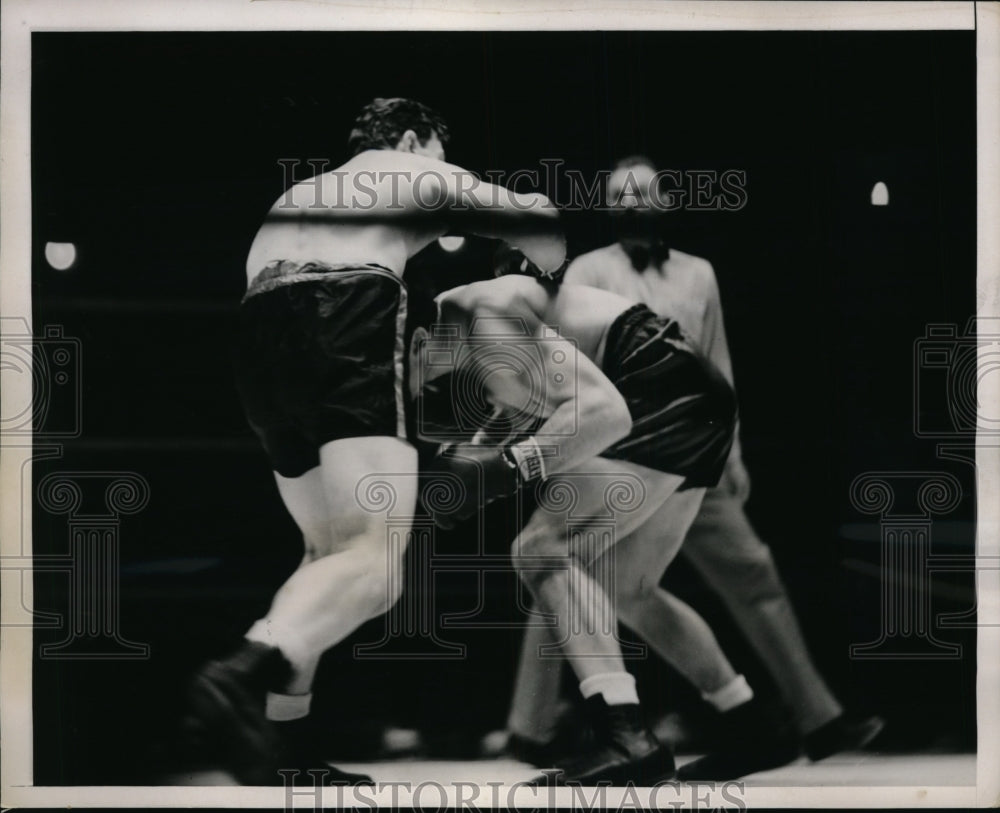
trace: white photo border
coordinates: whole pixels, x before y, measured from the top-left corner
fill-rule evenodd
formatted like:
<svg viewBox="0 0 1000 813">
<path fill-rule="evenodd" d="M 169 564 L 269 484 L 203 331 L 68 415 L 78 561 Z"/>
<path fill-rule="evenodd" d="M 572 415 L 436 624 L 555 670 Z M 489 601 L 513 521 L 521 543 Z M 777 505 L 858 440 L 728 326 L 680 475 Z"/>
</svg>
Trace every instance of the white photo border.
<svg viewBox="0 0 1000 813">
<path fill-rule="evenodd" d="M 507 0 L 483 9 L 469 0 L 420 0 L 358 4 L 326 0 L 6 0 L 0 13 L 0 316 L 31 320 L 31 162 L 30 141 L 31 33 L 41 31 L 498 30 L 672 30 L 676 31 L 869 30 L 975 30 L 977 67 L 977 316 L 996 319 L 1000 312 L 1000 4 L 964 2 L 669 2 L 658 0 Z M 0 737 L 3 743 L 0 783 L 4 807 L 282 807 L 314 807 L 315 797 L 307 793 L 288 799 L 283 788 L 211 787 L 37 787 L 32 785 L 32 627 L 9 624 L 31 601 L 30 580 L 16 589 L 4 589 L 0 598 Z M 743 798 L 749 807 L 979 807 L 1000 805 L 1000 593 L 1000 570 L 981 568 L 976 572 L 979 615 L 977 693 L 978 743 L 975 787 L 747 787 Z M 4 443 L 0 452 L 0 556 L 29 563 L 31 554 L 31 499 L 21 491 L 22 476 L 31 477 L 31 437 Z M 977 557 L 1000 557 L 1000 502 L 985 495 L 1000 495 L 1000 447 L 977 443 Z M 573 805 L 568 790 L 518 788 L 512 800 L 518 806 Z M 21 376 L 0 395 L 3 414 L 30 400 L 30 376 Z M 995 374 L 980 379 L 979 404 L 1000 404 L 1000 382 Z M 384 789 L 369 795 L 374 805 L 407 804 L 405 795 L 394 798 Z M 609 805 L 627 801 L 617 789 L 606 796 Z M 669 806 L 672 796 L 663 791 L 652 802 Z M 8 587 L 14 571 L 3 571 L 3 587 Z M 462 801 L 446 787 L 450 805 Z M 706 795 L 708 807 L 726 804 Z M 489 808 L 488 793 L 478 803 Z"/>
</svg>

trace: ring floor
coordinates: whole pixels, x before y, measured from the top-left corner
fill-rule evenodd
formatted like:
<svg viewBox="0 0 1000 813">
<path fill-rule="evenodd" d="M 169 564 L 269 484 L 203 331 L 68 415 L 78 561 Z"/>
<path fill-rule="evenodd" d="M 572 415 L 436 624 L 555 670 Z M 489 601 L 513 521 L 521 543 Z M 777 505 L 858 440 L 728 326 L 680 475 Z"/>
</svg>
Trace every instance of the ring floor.
<svg viewBox="0 0 1000 813">
<path fill-rule="evenodd" d="M 757 773 L 740 779 L 747 787 L 876 786 L 924 787 L 971 786 L 976 784 L 976 754 L 883 754 L 871 752 L 846 752 L 814 764 L 803 758 L 778 769 Z M 344 770 L 368 773 L 376 782 L 441 783 L 471 782 L 481 784 L 492 782 L 511 784 L 528 780 L 537 775 L 538 770 L 523 763 L 508 759 L 458 761 L 407 760 L 369 763 L 336 763 Z M 173 776 L 172 784 L 201 785 L 220 785 L 235 784 L 223 772 L 209 772 Z M 697 757 L 693 754 L 677 757 L 679 766 Z"/>
</svg>

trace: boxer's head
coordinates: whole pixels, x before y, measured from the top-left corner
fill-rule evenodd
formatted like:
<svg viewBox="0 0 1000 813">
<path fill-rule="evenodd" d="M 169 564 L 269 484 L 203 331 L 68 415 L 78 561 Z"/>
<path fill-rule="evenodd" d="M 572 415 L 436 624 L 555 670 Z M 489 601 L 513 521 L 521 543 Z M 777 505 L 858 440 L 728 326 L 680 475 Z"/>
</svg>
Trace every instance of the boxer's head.
<svg viewBox="0 0 1000 813">
<path fill-rule="evenodd" d="M 448 127 L 440 115 L 422 103 L 404 98 L 376 98 L 364 108 L 356 120 L 349 137 L 349 146 L 355 155 L 366 150 L 375 149 L 400 150 L 420 154 L 440 160 L 444 160 L 444 147 L 449 137 Z"/>
<path fill-rule="evenodd" d="M 614 221 L 616 237 L 639 270 L 646 267 L 650 260 L 660 258 L 663 241 L 663 208 L 659 196 L 657 171 L 651 160 L 643 156 L 635 155 L 620 160 L 613 169 L 607 183 L 607 204 Z"/>
</svg>

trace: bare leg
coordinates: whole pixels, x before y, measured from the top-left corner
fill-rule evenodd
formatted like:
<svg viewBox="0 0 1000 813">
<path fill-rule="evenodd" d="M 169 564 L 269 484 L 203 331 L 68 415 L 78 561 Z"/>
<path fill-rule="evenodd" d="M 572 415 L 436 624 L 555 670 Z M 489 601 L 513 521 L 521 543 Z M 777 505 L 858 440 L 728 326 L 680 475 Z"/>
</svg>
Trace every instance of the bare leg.
<svg viewBox="0 0 1000 813">
<path fill-rule="evenodd" d="M 643 719 L 632 676 L 625 670 L 618 638 L 615 608 L 614 547 L 619 538 L 645 522 L 680 484 L 682 478 L 631 464 L 597 458 L 579 469 L 551 478 L 542 501 L 514 546 L 514 560 L 520 575 L 531 590 L 539 608 L 554 615 L 558 646 L 579 678 L 595 740 L 580 757 L 561 764 L 560 782 L 653 784 L 676 775 L 672 752 L 657 741 Z"/>
<path fill-rule="evenodd" d="M 408 444 L 390 437 L 370 437 L 332 441 L 321 448 L 321 466 L 296 479 L 277 477 L 282 498 L 303 534 L 308 556 L 277 592 L 267 616 L 255 625 L 248 638 L 277 646 L 293 666 L 295 675 L 289 689 L 306 692 L 320 655 L 369 619 L 387 611 L 398 597 L 404 545 L 388 548 L 385 528 L 386 510 L 376 511 L 360 502 L 356 491 L 364 478 L 376 476 L 385 483 L 397 516 L 411 516 L 416 505 L 416 452 Z"/>
<path fill-rule="evenodd" d="M 549 498 L 536 510 L 515 543 L 512 554 L 520 575 L 532 592 L 540 609 L 555 616 L 559 643 L 580 681 L 601 674 L 625 671 L 617 636 L 615 606 L 606 591 L 615 589 L 611 568 L 601 567 L 590 573 L 596 563 L 613 564 L 615 558 L 602 555 L 618 541 L 648 519 L 680 484 L 682 478 L 633 464 L 596 458 L 577 470 L 554 477 L 548 487 Z M 616 487 L 620 492 L 638 488 L 646 492 L 630 502 L 627 511 L 610 511 Z"/>
<path fill-rule="evenodd" d="M 278 478 L 279 493 L 302 532 L 306 550 L 302 563 L 278 591 L 267 615 L 250 627 L 243 645 L 226 657 L 205 664 L 193 678 L 189 693 L 193 729 L 242 784 L 281 784 L 280 766 L 296 769 L 324 766 L 311 749 L 306 733 L 310 686 L 321 654 L 366 620 L 387 610 L 397 600 L 402 580 L 399 576 L 408 530 L 405 519 L 414 513 L 417 489 L 417 456 L 412 446 L 392 437 L 369 437 L 333 441 L 320 448 L 320 465 L 298 478 Z M 327 769 L 322 782 L 326 784 L 372 784 L 370 777 Z M 387 536 L 385 518 L 395 508 L 392 538 Z"/>
<path fill-rule="evenodd" d="M 692 489 L 673 494 L 653 516 L 618 545 L 614 553 L 617 558 L 616 575 L 619 618 L 644 640 L 667 662 L 704 694 L 714 692 L 732 682 L 737 676 L 708 625 L 692 608 L 659 587 L 660 578 L 677 553 L 701 504 L 704 491 Z"/>
<path fill-rule="evenodd" d="M 619 615 L 669 663 L 673 665 L 701 691 L 702 696 L 720 712 L 728 733 L 717 751 L 684 767 L 679 774 L 685 780 L 726 779 L 788 763 L 798 754 L 798 740 L 784 735 L 778 722 L 768 717 L 759 703 L 752 702 L 753 694 L 745 680 L 737 674 L 722 651 L 712 631 L 700 616 L 689 607 L 658 586 L 662 575 L 680 548 L 702 502 L 703 490 L 675 493 L 654 516 L 618 546 Z"/>
<path fill-rule="evenodd" d="M 701 504 L 704 491 L 693 489 L 672 494 L 661 507 L 606 555 L 615 557 L 616 609 L 619 619 L 631 628 L 667 662 L 704 694 L 712 693 L 731 683 L 737 676 L 708 625 L 693 609 L 658 586 L 659 579 L 678 551 Z M 540 647 L 551 640 L 547 630 L 535 627 L 526 630 L 508 725 L 510 731 L 537 742 L 545 742 L 552 738 L 560 683 L 560 664 L 539 656 Z"/>
</svg>

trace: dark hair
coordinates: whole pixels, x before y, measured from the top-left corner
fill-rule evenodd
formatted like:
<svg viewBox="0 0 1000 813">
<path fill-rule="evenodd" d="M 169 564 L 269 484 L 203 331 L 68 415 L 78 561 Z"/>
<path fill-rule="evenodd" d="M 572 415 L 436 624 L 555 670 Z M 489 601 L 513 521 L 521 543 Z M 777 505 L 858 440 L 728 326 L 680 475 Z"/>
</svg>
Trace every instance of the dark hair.
<svg viewBox="0 0 1000 813">
<path fill-rule="evenodd" d="M 440 115 L 422 103 L 404 98 L 377 98 L 363 108 L 355 123 L 348 140 L 349 147 L 354 155 L 369 149 L 394 149 L 406 130 L 413 130 L 423 145 L 434 133 L 443 144 L 447 142 L 449 137 L 448 127 Z"/>
<path fill-rule="evenodd" d="M 657 168 L 654 162 L 648 156 L 641 154 L 632 154 L 618 160 L 614 166 L 615 170 L 638 166 L 643 166 L 647 167 L 655 172 Z"/>
</svg>

